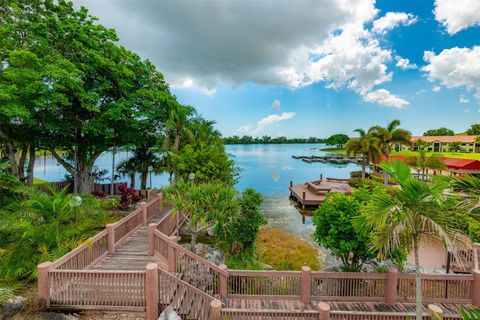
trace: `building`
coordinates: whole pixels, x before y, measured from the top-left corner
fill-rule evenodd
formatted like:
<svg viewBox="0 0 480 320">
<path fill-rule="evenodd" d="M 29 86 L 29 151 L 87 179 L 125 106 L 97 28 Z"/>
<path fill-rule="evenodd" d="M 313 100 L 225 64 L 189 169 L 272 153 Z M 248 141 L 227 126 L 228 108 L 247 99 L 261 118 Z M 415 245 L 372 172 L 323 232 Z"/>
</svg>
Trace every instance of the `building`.
<svg viewBox="0 0 480 320">
<path fill-rule="evenodd" d="M 425 142 L 430 145 L 426 148 L 427 151 L 436 152 L 451 152 L 450 144 L 454 142 L 460 142 L 462 150 L 461 152 L 470 153 L 480 153 L 480 143 L 476 143 L 477 136 L 473 135 L 458 135 L 454 136 L 415 136 L 411 137 L 411 144 L 410 146 L 399 144 L 395 144 L 395 151 L 416 151 L 417 149 L 415 143 L 420 140 Z"/>
</svg>

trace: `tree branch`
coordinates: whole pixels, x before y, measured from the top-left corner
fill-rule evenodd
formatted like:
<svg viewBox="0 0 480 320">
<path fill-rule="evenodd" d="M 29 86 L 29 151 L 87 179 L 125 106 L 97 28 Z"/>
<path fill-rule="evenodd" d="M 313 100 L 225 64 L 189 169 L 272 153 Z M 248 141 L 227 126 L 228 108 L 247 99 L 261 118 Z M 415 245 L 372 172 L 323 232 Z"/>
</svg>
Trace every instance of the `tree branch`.
<svg viewBox="0 0 480 320">
<path fill-rule="evenodd" d="M 53 148 L 50 148 L 50 151 L 55 158 L 70 174 L 75 175 L 76 172 L 74 168 L 63 159 Z"/>
</svg>

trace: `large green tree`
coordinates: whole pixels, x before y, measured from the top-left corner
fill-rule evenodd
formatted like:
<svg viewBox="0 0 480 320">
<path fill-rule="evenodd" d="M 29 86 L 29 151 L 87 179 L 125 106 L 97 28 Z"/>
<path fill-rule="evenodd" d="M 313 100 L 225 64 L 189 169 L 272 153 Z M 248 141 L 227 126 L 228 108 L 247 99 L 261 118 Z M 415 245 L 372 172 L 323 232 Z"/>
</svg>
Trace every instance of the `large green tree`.
<svg viewBox="0 0 480 320">
<path fill-rule="evenodd" d="M 428 130 L 423 133 L 423 136 L 454 136 L 455 134 L 453 130 L 443 127 L 439 127 L 441 128 Z"/>
</svg>

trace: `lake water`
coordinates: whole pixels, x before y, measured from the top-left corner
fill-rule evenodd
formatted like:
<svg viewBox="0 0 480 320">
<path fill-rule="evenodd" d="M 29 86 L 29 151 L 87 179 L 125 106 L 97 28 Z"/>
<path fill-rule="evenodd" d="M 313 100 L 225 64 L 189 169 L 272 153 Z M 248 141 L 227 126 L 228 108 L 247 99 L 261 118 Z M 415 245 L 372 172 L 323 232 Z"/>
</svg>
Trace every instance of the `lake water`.
<svg viewBox="0 0 480 320">
<path fill-rule="evenodd" d="M 289 193 L 288 188 L 290 180 L 297 183 L 319 179 L 320 173 L 325 177 L 331 177 L 344 178 L 349 177 L 351 171 L 360 170 L 359 165 L 352 164 L 308 163 L 292 158 L 292 155 L 325 155 L 325 153 L 318 150 L 325 146 L 321 144 L 285 144 L 279 145 L 274 144 L 270 145 L 230 145 L 226 146 L 227 153 L 231 154 L 237 165 L 241 170 L 240 177 L 237 187 L 240 191 L 246 188 L 253 188 L 262 193 L 265 198 L 262 208 L 271 225 L 282 229 L 312 243 L 311 236 L 313 229 L 311 218 L 302 216 L 288 198 Z M 50 157 L 42 157 L 37 160 L 35 171 L 35 177 L 49 181 L 58 181 L 63 179 L 66 173 L 64 169 L 57 164 L 56 160 Z M 112 154 L 106 153 L 97 160 L 96 165 L 101 169 L 111 170 Z M 151 187 L 158 188 L 168 184 L 168 175 L 152 175 Z M 119 152 L 116 156 L 117 164 L 131 155 L 127 152 Z M 146 183 L 150 185 L 150 178 Z M 122 182 L 128 179 L 121 179 Z"/>
</svg>

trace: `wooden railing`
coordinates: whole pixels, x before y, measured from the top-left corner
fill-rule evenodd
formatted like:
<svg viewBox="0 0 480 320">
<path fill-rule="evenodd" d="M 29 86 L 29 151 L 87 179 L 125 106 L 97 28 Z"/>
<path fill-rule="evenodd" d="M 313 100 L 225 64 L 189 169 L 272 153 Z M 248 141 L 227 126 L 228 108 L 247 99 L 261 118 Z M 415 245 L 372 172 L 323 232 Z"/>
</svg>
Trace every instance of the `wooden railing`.
<svg viewBox="0 0 480 320">
<path fill-rule="evenodd" d="M 209 319 L 210 305 L 214 298 L 201 290 L 174 276 L 168 272 L 158 268 L 159 296 L 159 309 L 162 310 L 167 306 L 172 306 L 180 317 L 187 319 L 196 319 L 200 320 L 205 319 Z"/>
<path fill-rule="evenodd" d="M 301 273 L 293 271 L 259 271 L 237 270 L 228 270 L 228 287 L 227 289 L 228 297 L 248 296 L 267 297 L 298 298 L 300 297 L 301 277 Z"/>
<path fill-rule="evenodd" d="M 449 303 L 472 304 L 473 291 L 472 287 L 474 279 L 473 275 L 452 275 L 440 274 L 436 275 L 430 274 L 421 274 L 421 280 L 422 292 L 423 300 L 427 303 L 433 302 L 438 303 L 440 302 Z M 398 283 L 398 302 L 415 302 L 415 274 L 399 274 Z"/>
<path fill-rule="evenodd" d="M 64 307 L 73 308 L 91 309 L 100 308 L 109 309 L 121 307 L 122 310 L 144 310 L 145 306 L 145 271 L 115 271 L 93 270 L 51 270 L 49 273 L 50 306 L 58 308 Z"/>
<path fill-rule="evenodd" d="M 58 269 L 81 270 L 85 269 L 99 260 L 105 256 L 108 252 L 108 241 L 107 232 L 104 230 L 92 238 L 86 241 L 81 245 L 68 253 L 64 256 L 52 263 L 52 269 Z"/>
<path fill-rule="evenodd" d="M 313 298 L 318 298 L 322 300 L 352 300 L 352 299 L 365 301 L 369 300 L 376 301 L 382 301 L 385 297 L 385 290 L 387 274 L 385 273 L 349 273 L 327 272 L 312 272 L 311 294 Z"/>
</svg>

